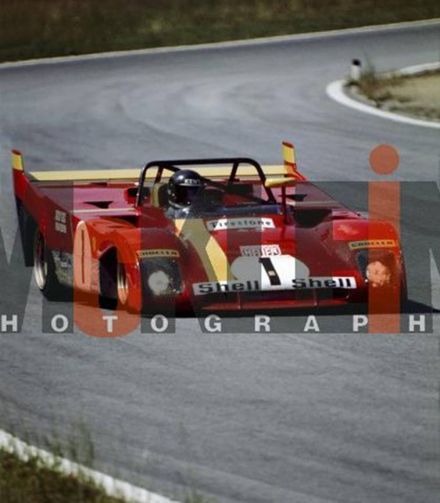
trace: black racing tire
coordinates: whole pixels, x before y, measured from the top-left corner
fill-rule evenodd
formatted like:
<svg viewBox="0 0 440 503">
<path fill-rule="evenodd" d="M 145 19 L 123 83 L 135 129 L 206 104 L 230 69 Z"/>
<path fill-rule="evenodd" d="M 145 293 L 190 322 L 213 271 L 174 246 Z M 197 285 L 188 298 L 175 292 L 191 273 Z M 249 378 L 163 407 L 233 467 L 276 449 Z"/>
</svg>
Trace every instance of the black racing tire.
<svg viewBox="0 0 440 503">
<path fill-rule="evenodd" d="M 24 207 L 20 200 L 16 198 L 17 216 L 21 240 L 24 263 L 26 267 L 32 267 L 34 258 L 33 255 L 34 251 L 33 249 L 35 234 L 37 226 L 34 220 Z"/>
<path fill-rule="evenodd" d="M 102 309 L 115 310 L 119 307 L 131 313 L 137 313 L 136 309 L 132 306 L 130 301 L 131 293 L 131 286 L 124 263 L 119 260 L 119 255 L 116 248 L 112 248 L 111 250 L 107 251 L 101 259 L 100 264 L 99 280 L 100 286 L 99 305 Z"/>
<path fill-rule="evenodd" d="M 48 247 L 41 231 L 37 228 L 34 234 L 33 247 L 33 255 L 34 277 L 37 285 L 40 290 L 47 299 L 53 301 L 61 301 L 66 300 L 67 288 L 60 283 L 56 274 L 56 270 L 52 252 Z"/>
<path fill-rule="evenodd" d="M 100 261 L 99 272 L 99 307 L 106 310 L 111 310 L 113 311 L 117 309 L 118 302 L 117 287 L 117 250 L 113 248 L 104 254 Z"/>
<path fill-rule="evenodd" d="M 102 309 L 106 310 L 115 311 L 117 308 L 117 299 L 100 295 L 99 298 L 99 307 Z"/>
<path fill-rule="evenodd" d="M 405 268 L 402 274 L 400 290 L 400 304 L 401 312 L 403 313 L 407 312 L 409 301 L 407 284 L 406 273 Z"/>
</svg>

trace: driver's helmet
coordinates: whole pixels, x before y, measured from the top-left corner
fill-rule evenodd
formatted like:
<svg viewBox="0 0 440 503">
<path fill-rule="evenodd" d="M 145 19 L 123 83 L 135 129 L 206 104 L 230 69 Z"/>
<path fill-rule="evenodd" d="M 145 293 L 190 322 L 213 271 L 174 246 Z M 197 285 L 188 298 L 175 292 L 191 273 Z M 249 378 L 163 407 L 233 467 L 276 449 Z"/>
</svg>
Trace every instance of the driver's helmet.
<svg viewBox="0 0 440 503">
<path fill-rule="evenodd" d="M 171 176 L 168 182 L 167 193 L 168 191 L 168 199 L 171 205 L 181 207 L 188 207 L 198 198 L 205 185 L 203 179 L 198 173 L 191 170 L 179 170 Z"/>
</svg>

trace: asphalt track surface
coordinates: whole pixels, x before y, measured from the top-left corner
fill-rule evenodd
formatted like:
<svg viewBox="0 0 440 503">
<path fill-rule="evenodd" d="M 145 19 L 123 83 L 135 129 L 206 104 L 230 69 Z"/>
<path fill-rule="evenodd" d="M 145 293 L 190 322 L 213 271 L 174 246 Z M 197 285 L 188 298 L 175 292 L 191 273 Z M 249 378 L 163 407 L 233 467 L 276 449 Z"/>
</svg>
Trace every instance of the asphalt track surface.
<svg viewBox="0 0 440 503">
<path fill-rule="evenodd" d="M 179 495 L 192 487 L 220 502 L 438 502 L 439 488 L 438 327 L 434 335 L 276 334 L 203 335 L 195 319 L 179 320 L 176 335 L 144 335 L 137 333 L 118 339 L 94 339 L 77 332 L 67 335 L 42 334 L 41 296 L 32 285 L 22 334 L 0 335 L 0 427 L 26 434 L 35 442 L 55 430 L 68 437 L 74 423 L 83 422 L 95 441 L 95 468 L 164 494 Z M 379 70 L 439 60 L 440 25 L 251 46 L 137 56 L 0 70 L 0 122 L 2 189 L 1 229 L 6 248 L 11 253 L 16 225 L 10 189 L 8 149 L 15 146 L 25 152 L 28 169 L 137 166 L 154 158 L 249 155 L 263 162 L 279 163 L 281 139 L 294 140 L 302 169 L 312 180 L 373 180 L 368 164 L 369 151 L 380 142 L 398 146 L 402 161 L 395 180 L 438 180 L 440 141 L 439 131 L 395 123 L 345 108 L 325 96 L 326 84 L 345 75 L 351 58 L 369 56 Z M 3 279 L 0 305 L 14 302 Z"/>
</svg>

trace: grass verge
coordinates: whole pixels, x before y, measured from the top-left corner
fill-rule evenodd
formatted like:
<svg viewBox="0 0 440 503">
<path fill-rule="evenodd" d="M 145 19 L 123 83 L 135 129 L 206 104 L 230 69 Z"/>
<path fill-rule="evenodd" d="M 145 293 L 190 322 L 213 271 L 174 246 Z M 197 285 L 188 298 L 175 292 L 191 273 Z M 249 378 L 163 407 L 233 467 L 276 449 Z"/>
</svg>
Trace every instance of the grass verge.
<svg viewBox="0 0 440 503">
<path fill-rule="evenodd" d="M 0 12 L 0 61 L 89 53 L 94 52 L 209 42 L 359 26 L 440 17 L 440 3 L 436 0 L 415 0 L 411 1 L 391 0 L 379 3 L 374 0 L 336 0 L 330 3 L 326 0 L 218 0 L 211 2 L 195 0 L 108 0 L 104 2 L 100 0 L 10 0 L 2 2 Z"/>
<path fill-rule="evenodd" d="M 440 69 L 426 72 L 419 74 L 406 76 L 393 74 L 387 75 L 378 75 L 371 65 L 361 78 L 357 86 L 350 86 L 358 96 L 366 98 L 378 108 L 402 114 L 413 117 L 431 120 L 440 120 Z"/>
<path fill-rule="evenodd" d="M 0 503 L 127 503 L 127 490 L 122 480 L 115 480 L 114 485 L 110 484 L 110 494 L 108 476 L 88 469 L 94 465 L 94 445 L 90 434 L 83 422 L 77 422 L 73 427 L 68 439 L 62 441 L 56 433 L 41 440 L 46 446 L 42 451 L 31 445 L 27 438 L 25 442 L 10 434 L 0 430 Z M 187 489 L 178 500 L 184 503 L 215 503 L 214 499 L 207 498 L 194 489 Z"/>
<path fill-rule="evenodd" d="M 75 477 L 63 475 L 55 467 L 46 466 L 36 457 L 32 457 L 26 462 L 19 459 L 14 455 L 0 450 L 0 502 L 5 503 L 16 503 L 20 502 L 33 503 L 123 503 L 123 500 L 110 497 L 85 476 Z"/>
<path fill-rule="evenodd" d="M 105 491 L 85 474 L 75 476 L 62 473 L 56 463 L 48 464 L 36 455 L 25 461 L 14 454 L 0 449 L 0 502 L 5 503 L 126 503 L 125 499 L 108 496 Z M 187 492 L 183 499 L 183 503 L 216 503 L 215 499 L 207 498 L 194 489 Z"/>
</svg>

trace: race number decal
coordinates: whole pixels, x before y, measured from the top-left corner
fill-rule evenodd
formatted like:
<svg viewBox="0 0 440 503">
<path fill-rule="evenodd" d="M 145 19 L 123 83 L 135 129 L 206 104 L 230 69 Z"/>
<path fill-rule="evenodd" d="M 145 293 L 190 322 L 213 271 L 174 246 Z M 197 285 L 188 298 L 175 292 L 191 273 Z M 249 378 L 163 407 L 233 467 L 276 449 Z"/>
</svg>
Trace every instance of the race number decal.
<svg viewBox="0 0 440 503">
<path fill-rule="evenodd" d="M 257 281 L 262 290 L 283 289 L 292 289 L 292 280 L 296 278 L 303 278 L 309 276 L 309 269 L 304 263 L 292 256 L 288 255 L 276 255 L 271 257 L 254 257 L 245 256 L 239 257 L 232 263 L 231 270 L 232 274 L 240 281 Z"/>
<path fill-rule="evenodd" d="M 90 291 L 92 284 L 92 255 L 90 235 L 85 222 L 81 221 L 77 226 L 75 234 L 74 245 L 74 259 L 73 263 L 74 277 L 74 283 L 75 287 L 84 290 Z"/>
<path fill-rule="evenodd" d="M 273 264 L 273 260 L 268 257 L 264 257 L 266 258 L 260 258 L 259 261 L 263 266 L 265 270 L 267 275 L 268 275 L 271 286 L 277 286 L 281 284 L 281 281 L 279 276 Z"/>
</svg>

